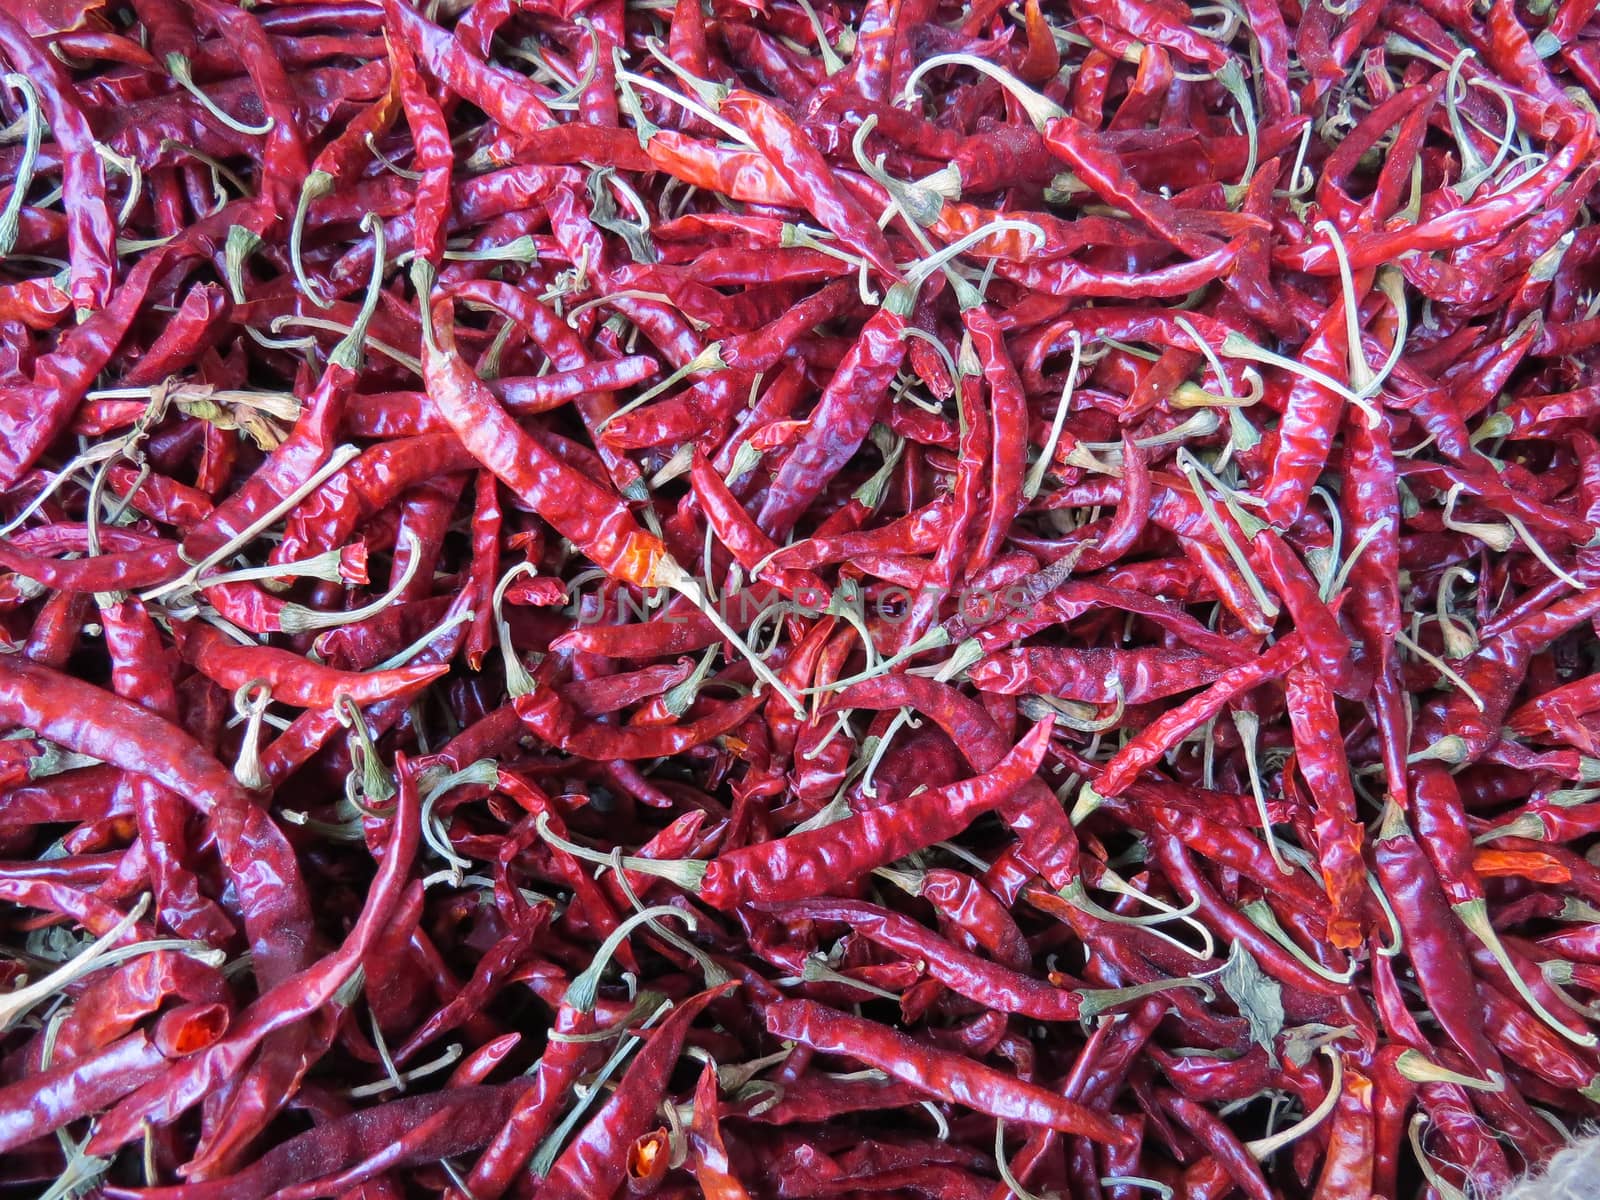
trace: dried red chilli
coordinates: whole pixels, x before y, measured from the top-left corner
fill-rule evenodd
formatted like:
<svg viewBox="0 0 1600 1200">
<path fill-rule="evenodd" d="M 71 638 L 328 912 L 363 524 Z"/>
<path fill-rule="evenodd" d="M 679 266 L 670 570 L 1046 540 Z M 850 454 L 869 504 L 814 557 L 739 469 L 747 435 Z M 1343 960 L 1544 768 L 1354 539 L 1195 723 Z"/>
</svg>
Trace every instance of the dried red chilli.
<svg viewBox="0 0 1600 1200">
<path fill-rule="evenodd" d="M 765 1020 L 769 1031 L 826 1052 L 847 1055 L 907 1081 L 932 1095 L 947 1098 L 1003 1119 L 1075 1133 L 1101 1141 L 1119 1143 L 1127 1137 L 1099 1115 L 1074 1102 L 1057 1097 L 1032 1084 L 1006 1076 L 980 1063 L 920 1047 L 911 1038 L 805 1000 L 776 1000 L 766 1006 Z"/>
<path fill-rule="evenodd" d="M 1600 458 L 1596 450 L 1592 5 L 1247 6 L 1238 15 L 1120 0 L 1075 5 L 834 0 L 808 5 L 268 5 L 111 0 L 30 8 L 0 22 L 0 175 L 0 624 L 0 892 L 8 902 L 0 1016 L 7 1187 L 131 1195 L 508 1195 L 1021 1194 L 1326 1196 L 1505 1181 L 1593 1116 L 1600 878 L 1584 854 L 1600 820 L 1600 694 L 1592 676 Z"/>
<path fill-rule="evenodd" d="M 65 69 L 10 14 L 0 13 L 0 48 L 13 69 L 32 81 L 60 155 L 63 188 L 71 190 L 76 202 L 68 207 L 67 233 L 72 271 L 67 290 L 75 307 L 87 311 L 103 308 L 111 299 L 116 276 L 113 216 L 109 208 L 105 180 L 105 165 L 96 152 L 94 134 Z"/>
</svg>

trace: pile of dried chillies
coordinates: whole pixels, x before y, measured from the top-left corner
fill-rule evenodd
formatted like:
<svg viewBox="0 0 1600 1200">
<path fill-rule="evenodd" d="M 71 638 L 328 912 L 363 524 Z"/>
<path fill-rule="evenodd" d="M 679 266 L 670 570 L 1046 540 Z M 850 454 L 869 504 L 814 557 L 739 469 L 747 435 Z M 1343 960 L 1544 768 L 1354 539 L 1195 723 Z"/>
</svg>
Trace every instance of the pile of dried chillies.
<svg viewBox="0 0 1600 1200">
<path fill-rule="evenodd" d="M 0 623 L 0 1182 L 7 1194 L 160 1198 L 660 1197 L 1436 1197 L 1492 1192 L 1600 1114 L 1600 387 L 1599 32 L 1595 0 L 962 0 L 57 0 L 0 4 Z"/>
</svg>

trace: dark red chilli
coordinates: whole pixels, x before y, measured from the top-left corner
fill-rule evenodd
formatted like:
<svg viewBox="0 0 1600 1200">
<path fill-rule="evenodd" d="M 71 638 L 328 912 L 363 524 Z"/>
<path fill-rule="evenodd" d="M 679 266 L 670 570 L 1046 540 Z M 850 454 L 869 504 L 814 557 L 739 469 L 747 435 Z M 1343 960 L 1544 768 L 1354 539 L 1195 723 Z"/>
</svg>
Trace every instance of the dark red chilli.
<svg viewBox="0 0 1600 1200">
<path fill-rule="evenodd" d="M 1600 25 L 1592 0 L 1198 5 L 1179 0 L 814 0 L 808 3 L 586 0 L 85 0 L 0 7 L 0 1183 L 18 1194 L 147 1200 L 871 1196 L 1330 1199 L 1495 1193 L 1555 1155 L 1600 1105 L 1600 442 Z"/>
</svg>

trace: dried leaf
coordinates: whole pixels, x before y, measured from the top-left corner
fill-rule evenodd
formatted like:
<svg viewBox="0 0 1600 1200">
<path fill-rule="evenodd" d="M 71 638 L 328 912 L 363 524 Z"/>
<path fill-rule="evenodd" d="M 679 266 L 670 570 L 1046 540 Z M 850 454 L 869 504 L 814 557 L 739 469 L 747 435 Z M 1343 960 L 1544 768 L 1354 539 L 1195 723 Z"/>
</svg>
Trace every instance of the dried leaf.
<svg viewBox="0 0 1600 1200">
<path fill-rule="evenodd" d="M 1284 1034 L 1284 1058 L 1297 1068 L 1305 1066 L 1322 1046 L 1333 1043 L 1345 1037 L 1353 1037 L 1357 1032 L 1353 1026 L 1336 1027 L 1320 1023 L 1309 1023 L 1286 1030 Z"/>
<path fill-rule="evenodd" d="M 1252 1040 L 1260 1044 L 1275 1061 L 1274 1045 L 1276 1037 L 1284 1028 L 1285 1016 L 1279 984 L 1264 973 L 1248 950 L 1240 942 L 1234 941 L 1228 960 L 1217 977 L 1223 989 L 1234 1002 L 1248 1023 Z"/>
<path fill-rule="evenodd" d="M 657 254 L 647 229 L 642 225 L 628 221 L 619 215 L 617 205 L 606 180 L 614 173 L 611 168 L 603 168 L 592 173 L 588 178 L 587 189 L 591 203 L 590 218 L 593 224 L 622 238 L 636 264 L 651 264 L 657 261 Z"/>
</svg>

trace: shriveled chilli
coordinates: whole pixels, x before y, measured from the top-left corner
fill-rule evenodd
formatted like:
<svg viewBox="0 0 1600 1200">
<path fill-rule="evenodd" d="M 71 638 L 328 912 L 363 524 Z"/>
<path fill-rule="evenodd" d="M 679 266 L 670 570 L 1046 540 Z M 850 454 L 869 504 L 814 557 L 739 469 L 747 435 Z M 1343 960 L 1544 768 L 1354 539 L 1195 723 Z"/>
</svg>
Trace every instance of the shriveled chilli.
<svg viewBox="0 0 1600 1200">
<path fill-rule="evenodd" d="M 0 1186 L 17 1194 L 138 1198 L 794 1196 L 1339 1198 L 1496 1192 L 1600 1116 L 1600 478 L 1599 16 L 1586 1 L 1209 6 L 1132 0 L 825 0 L 796 4 L 99 0 L 10 6 L 0 24 L 0 1140 Z"/>
</svg>

